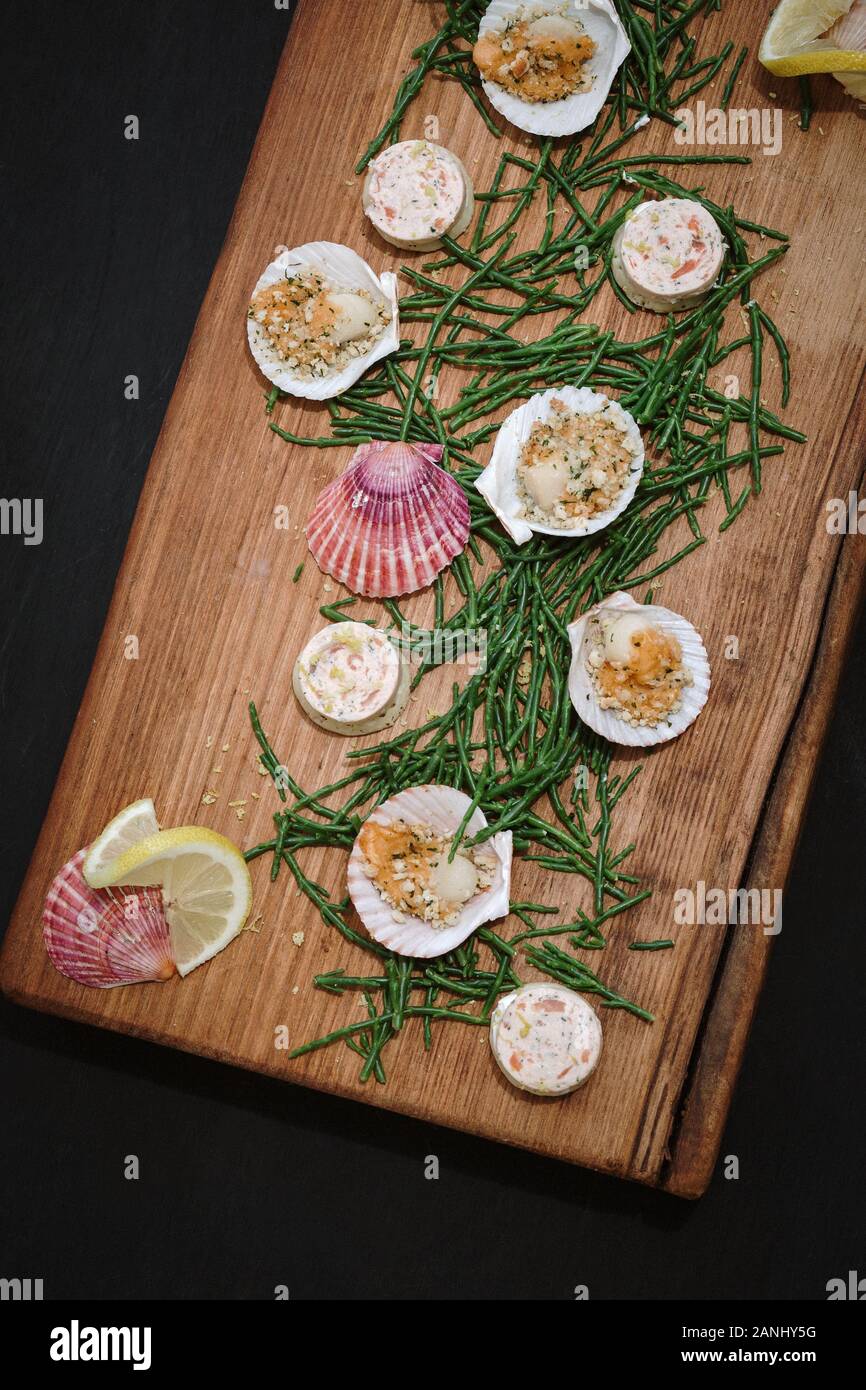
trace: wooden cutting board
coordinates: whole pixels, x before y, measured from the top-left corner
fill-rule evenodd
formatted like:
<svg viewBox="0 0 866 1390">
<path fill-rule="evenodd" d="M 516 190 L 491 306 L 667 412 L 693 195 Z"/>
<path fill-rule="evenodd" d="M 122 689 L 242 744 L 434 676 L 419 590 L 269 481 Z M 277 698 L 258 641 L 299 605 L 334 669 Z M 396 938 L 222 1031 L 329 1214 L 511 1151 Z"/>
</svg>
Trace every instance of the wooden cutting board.
<svg viewBox="0 0 866 1390">
<path fill-rule="evenodd" d="M 291 693 L 291 666 L 300 647 L 321 624 L 318 607 L 343 595 L 306 557 L 302 528 L 317 492 L 347 463 L 348 451 L 291 448 L 267 430 L 262 383 L 246 349 L 245 314 L 251 288 L 276 246 L 324 238 L 350 243 L 378 270 L 399 267 L 400 257 L 368 233 L 353 164 L 386 115 L 412 49 L 440 23 L 439 5 L 388 1 L 375 7 L 300 0 L 237 206 L 154 453 L 87 691 L 3 950 L 2 988 L 19 1002 L 694 1196 L 709 1182 L 771 939 L 752 928 L 673 927 L 672 896 L 677 886 L 783 886 L 863 583 L 862 545 L 827 533 L 824 505 L 857 487 L 864 453 L 863 336 L 857 325 L 864 261 L 862 179 L 853 176 L 864 134 L 855 106 L 829 78 L 816 84 L 821 109 L 807 135 L 792 120 L 797 85 L 775 80 L 749 59 L 736 98 L 737 105 L 783 108 L 783 149 L 775 158 L 754 150 L 752 167 L 716 166 L 695 176 L 716 201 L 793 235 L 793 248 L 760 281 L 760 294 L 789 338 L 794 365 L 793 400 L 784 417 L 810 437 L 766 465 L 764 491 L 726 535 L 716 535 L 711 504 L 701 515 L 709 542 L 666 576 L 659 600 L 691 617 L 706 639 L 715 677 L 709 706 L 689 734 L 653 754 L 618 815 L 616 834 L 638 845 L 629 865 L 655 895 L 616 926 L 598 969 L 605 979 L 657 1015 L 652 1027 L 625 1013 L 604 1012 L 605 1057 L 593 1084 L 563 1102 L 536 1101 L 511 1089 L 491 1063 L 484 1031 L 445 1025 L 425 1057 L 413 1024 L 388 1053 L 388 1085 L 359 1084 L 357 1058 L 341 1045 L 290 1063 L 274 1046 L 275 1027 L 286 1024 L 293 1045 L 360 1017 L 359 1001 L 318 992 L 310 982 L 317 970 L 361 967 L 361 954 L 327 929 L 284 874 L 271 886 L 265 858 L 252 865 L 259 931 L 250 931 L 185 981 L 106 991 L 81 988 L 54 971 L 41 947 L 40 909 L 54 871 L 124 804 L 150 794 L 163 824 L 206 823 L 247 847 L 270 836 L 277 795 L 257 773 L 246 702 L 254 697 L 277 752 L 306 787 L 339 776 L 347 746 L 305 722 Z M 420 135 L 427 112 L 439 115 L 441 140 L 460 153 L 481 188 L 502 153 L 456 85 L 434 81 L 410 112 L 403 134 Z M 560 902 L 568 914 L 590 903 L 585 883 L 525 864 L 515 869 L 514 897 Z M 765 15 L 739 0 L 706 22 L 700 50 L 715 53 L 726 36 L 755 50 Z M 625 336 L 646 332 L 649 316 L 628 317 L 606 288 L 593 304 L 593 319 Z M 278 407 L 280 424 L 305 435 L 328 432 L 324 408 L 290 403 Z M 345 856 L 333 851 L 308 855 L 309 873 L 342 897 Z M 445 706 L 452 672 L 424 683 L 416 715 Z M 671 129 L 653 124 L 627 151 L 673 149 Z M 629 953 L 629 941 L 674 935 L 675 951 Z M 779 409 L 778 365 L 767 360 L 763 392 L 770 409 Z M 273 509 L 289 505 L 297 529 L 276 529 Z M 409 615 L 424 620 L 426 597 L 407 602 Z M 723 657 L 729 635 L 739 639 L 739 660 Z M 130 635 L 138 638 L 138 659 L 125 656 Z M 242 822 L 228 802 L 246 800 Z M 710 106 L 721 86 L 701 93 Z"/>
</svg>

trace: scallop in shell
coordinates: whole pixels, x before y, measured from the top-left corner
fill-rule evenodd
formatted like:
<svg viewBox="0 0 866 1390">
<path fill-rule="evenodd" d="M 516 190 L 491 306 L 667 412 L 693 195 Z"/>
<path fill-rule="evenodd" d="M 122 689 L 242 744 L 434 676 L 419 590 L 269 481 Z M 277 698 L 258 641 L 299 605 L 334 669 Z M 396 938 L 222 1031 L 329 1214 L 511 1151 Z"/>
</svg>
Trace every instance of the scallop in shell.
<svg viewBox="0 0 866 1390">
<path fill-rule="evenodd" d="M 710 667 L 705 647 L 696 629 L 682 616 L 658 605 L 639 605 L 625 592 L 614 592 L 568 627 L 572 653 L 568 684 L 572 703 L 582 721 L 613 744 L 649 747 L 679 736 L 696 718 L 707 701 L 710 685 Z M 672 642 L 674 653 L 678 647 L 681 667 L 685 677 L 668 712 L 654 723 L 626 719 L 623 707 L 601 706 L 604 699 L 594 671 L 612 662 L 624 667 L 632 652 L 632 639 L 649 629 Z M 672 648 L 659 647 L 662 667 Z M 652 646 L 646 652 L 652 657 Z"/>
<path fill-rule="evenodd" d="M 354 250 L 336 243 L 319 241 L 284 251 L 269 264 L 255 285 L 247 318 L 248 341 L 254 358 L 266 378 L 289 394 L 319 401 L 333 397 L 350 388 L 369 366 L 397 349 L 400 343 L 396 276 L 388 271 L 377 277 L 369 266 Z"/>
<path fill-rule="evenodd" d="M 49 958 L 59 972 L 83 985 L 104 988 L 139 982 L 168 980 L 176 971 L 160 890 L 152 889 L 129 891 L 91 889 L 83 878 L 82 867 L 86 850 L 81 850 L 61 869 L 52 882 L 43 910 L 43 938 Z"/>
<path fill-rule="evenodd" d="M 631 415 L 614 400 L 589 388 L 565 386 L 538 393 L 507 417 L 498 431 L 490 463 L 474 483 L 518 546 L 530 540 L 534 532 L 553 536 L 577 538 L 602 530 L 624 511 L 634 497 L 643 470 L 644 448 L 639 428 Z M 571 416 L 587 416 L 587 428 L 601 431 L 602 438 L 620 437 L 617 487 L 604 482 L 593 505 L 599 508 L 572 521 L 561 517 L 556 525 L 545 522 L 544 494 L 539 492 L 535 501 L 522 485 L 519 463 L 536 425 L 565 421 Z M 546 464 L 537 471 L 540 485 L 561 488 L 569 467 L 561 450 L 554 465 Z M 585 478 L 593 485 L 590 474 L 599 464 L 588 454 L 574 483 L 577 488 Z M 610 492 L 609 504 L 602 507 L 606 492 Z M 550 505 L 551 523 L 555 519 Z"/>
<path fill-rule="evenodd" d="M 306 527 L 307 542 L 319 568 L 354 592 L 373 597 L 394 597 L 424 588 L 464 549 L 470 532 L 469 504 L 461 486 L 440 464 L 443 452 L 441 445 L 373 442 L 358 447 L 347 470 L 322 491 Z"/>
<path fill-rule="evenodd" d="M 546 41 L 586 35 L 593 43 L 592 55 L 582 64 L 580 86 L 569 94 L 552 100 L 539 99 L 529 100 L 497 82 L 482 76 L 482 86 L 492 106 L 518 128 L 541 136 L 565 136 L 584 129 L 595 120 L 608 94 L 617 70 L 629 52 L 631 47 L 611 0 L 562 0 L 493 0 L 481 20 L 475 55 L 483 53 L 482 40 L 493 42 L 517 25 L 517 41 L 503 58 L 508 64 L 532 62 L 533 47 Z"/>
<path fill-rule="evenodd" d="M 424 785 L 400 792 L 377 807 L 368 817 L 351 851 L 347 874 L 348 890 L 357 911 L 372 938 L 399 954 L 423 958 L 438 957 L 456 948 L 481 925 L 508 913 L 512 847 L 512 832 L 498 832 L 475 848 L 467 842 L 489 824 L 479 808 L 473 812 L 452 863 L 447 863 L 447 850 L 471 803 L 470 798 L 456 789 L 438 785 Z M 444 919 L 435 919 L 435 908 L 423 903 L 429 918 L 395 905 L 406 888 L 406 879 L 419 905 L 424 892 L 453 908 Z M 380 889 L 379 882 L 390 885 L 391 902 Z M 384 879 L 376 864 L 387 860 L 388 868 Z M 393 871 L 395 882 L 386 876 Z"/>
</svg>

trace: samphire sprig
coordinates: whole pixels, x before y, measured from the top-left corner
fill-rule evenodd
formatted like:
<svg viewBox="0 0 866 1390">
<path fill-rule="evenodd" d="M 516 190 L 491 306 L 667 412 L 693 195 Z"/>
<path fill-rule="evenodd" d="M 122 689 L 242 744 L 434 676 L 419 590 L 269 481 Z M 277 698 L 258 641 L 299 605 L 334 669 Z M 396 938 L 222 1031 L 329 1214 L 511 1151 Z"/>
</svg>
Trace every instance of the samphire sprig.
<svg viewBox="0 0 866 1390">
<path fill-rule="evenodd" d="M 333 970 L 314 979 L 328 993 L 360 993 L 366 1016 L 296 1049 L 295 1056 L 342 1040 L 360 1059 L 360 1077 L 384 1082 L 383 1049 L 416 1017 L 427 1049 L 438 1021 L 485 1025 L 500 995 L 518 985 L 523 964 L 645 1020 L 652 1016 L 604 983 L 574 952 L 603 950 L 610 924 L 650 895 L 626 869 L 634 845 L 617 846 L 612 824 L 615 808 L 641 769 L 615 774 L 608 749 L 574 715 L 565 685 L 570 656 L 566 625 L 578 614 L 616 589 L 642 589 L 647 602 L 659 577 L 707 541 L 700 514 L 712 492 L 722 494 L 725 532 L 761 488 L 764 461 L 783 452 L 783 440 L 803 440 L 761 400 L 761 381 L 772 352 L 780 365 L 782 405 L 789 399 L 790 367 L 782 333 L 754 296 L 754 280 L 787 250 L 785 233 L 752 222 L 677 179 L 721 163 L 748 164 L 744 155 L 624 153 L 648 118 L 674 123 L 673 110 L 724 71 L 735 46 L 701 59 L 689 27 L 719 0 L 637 0 L 617 5 L 633 48 L 595 125 L 572 142 L 539 141 L 536 157 L 505 149 L 488 190 L 480 190 L 474 228 L 430 260 L 401 267 L 412 289 L 400 301 L 401 322 L 421 325 L 421 332 L 328 407 L 330 431 L 317 438 L 297 437 L 275 419 L 280 392 L 266 397 L 270 428 L 287 441 L 312 447 L 345 447 L 374 439 L 440 442 L 446 464 L 466 488 L 472 517 L 469 549 L 433 587 L 436 630 L 486 629 L 489 660 L 454 686 L 449 709 L 347 756 L 344 776 L 307 793 L 278 760 L 251 705 L 252 726 L 282 801 L 271 838 L 247 851 L 248 859 L 270 852 L 272 878 L 285 868 L 328 926 L 374 957 L 369 974 Z M 352 926 L 348 901 L 337 901 L 301 867 L 308 847 L 348 850 L 371 807 L 402 789 L 430 781 L 459 787 L 483 809 L 491 833 L 509 829 L 519 856 L 557 873 L 584 879 L 590 906 L 565 923 L 550 904 L 511 902 L 518 932 L 482 927 L 460 949 L 432 962 L 398 957 Z M 648 462 L 634 501 L 614 525 L 579 542 L 540 537 L 516 548 L 472 485 L 483 465 L 479 456 L 505 411 L 535 391 L 565 383 L 609 392 L 634 414 L 644 433 Z M 717 220 L 729 248 L 722 277 L 703 304 L 638 339 L 624 340 L 587 319 L 599 295 L 621 294 L 611 274 L 612 238 L 630 209 L 650 196 L 698 198 Z M 358 170 L 399 134 L 408 111 L 431 73 L 460 83 L 493 133 L 501 134 L 482 101 L 469 53 L 485 4 L 446 0 L 445 24 L 416 50 L 387 121 L 358 163 Z M 398 627 L 422 655 L 428 633 L 410 624 L 400 604 L 384 600 L 381 625 Z M 748 390 L 720 391 L 713 382 L 738 359 L 745 356 Z M 356 600 L 350 596 L 320 609 L 330 622 L 350 616 Z M 746 54 L 742 49 L 727 69 L 722 105 L 729 100 Z M 543 198 L 543 231 L 528 240 L 529 210 Z M 446 405 L 436 384 L 447 375 L 461 384 Z M 539 314 L 554 322 L 541 337 L 533 329 Z M 640 950 L 668 947 L 663 939 L 633 945 Z M 433 669 L 421 659 L 415 685 Z M 668 532 L 681 530 L 672 554 Z"/>
</svg>

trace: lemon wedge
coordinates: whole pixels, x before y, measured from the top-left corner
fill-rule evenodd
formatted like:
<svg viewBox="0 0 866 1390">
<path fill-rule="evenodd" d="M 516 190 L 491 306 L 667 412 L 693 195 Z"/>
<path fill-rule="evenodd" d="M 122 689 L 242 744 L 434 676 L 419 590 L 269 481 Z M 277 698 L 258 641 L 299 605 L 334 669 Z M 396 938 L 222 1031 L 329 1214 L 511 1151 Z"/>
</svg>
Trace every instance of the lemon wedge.
<svg viewBox="0 0 866 1390">
<path fill-rule="evenodd" d="M 116 858 L 96 869 L 88 881 L 94 889 L 115 886 L 161 886 L 178 974 L 183 976 L 218 953 L 239 933 L 249 913 L 252 899 L 252 886 L 246 862 L 237 847 L 226 838 L 204 827 L 187 826 L 155 832 L 125 849 Z"/>
<path fill-rule="evenodd" d="M 92 886 L 96 886 L 94 879 L 104 867 L 137 842 L 157 832 L 159 828 L 152 799 L 145 798 L 128 805 L 113 818 L 89 848 L 82 865 L 82 872 L 86 882 Z"/>
<path fill-rule="evenodd" d="M 814 73 L 866 72 L 866 47 L 847 47 L 842 45 L 859 44 L 861 37 L 866 38 L 860 12 L 864 7 L 855 1 L 850 22 L 843 20 L 852 10 L 852 0 L 780 0 L 764 33 L 758 53 L 759 61 L 772 73 L 786 78 Z"/>
</svg>

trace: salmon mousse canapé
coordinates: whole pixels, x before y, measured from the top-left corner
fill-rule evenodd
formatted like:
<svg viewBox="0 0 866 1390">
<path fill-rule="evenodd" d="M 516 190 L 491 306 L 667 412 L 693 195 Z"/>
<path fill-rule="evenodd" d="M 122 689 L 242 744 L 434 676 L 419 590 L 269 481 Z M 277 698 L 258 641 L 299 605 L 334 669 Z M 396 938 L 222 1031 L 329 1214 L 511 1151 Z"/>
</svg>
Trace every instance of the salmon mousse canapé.
<svg viewBox="0 0 866 1390">
<path fill-rule="evenodd" d="M 662 313 L 693 307 L 704 299 L 717 280 L 724 259 L 725 245 L 719 226 L 702 204 L 688 199 L 667 198 L 641 204 L 629 215 L 614 237 L 612 267 L 614 277 L 626 295 L 637 305 Z"/>
<path fill-rule="evenodd" d="M 597 1066 L 602 1051 L 602 1027 L 596 1011 L 577 993 L 559 984 L 536 983 L 526 985 L 501 999 L 491 1017 L 490 1044 L 495 1059 L 508 1080 L 518 1088 L 539 1096 L 558 1097 L 574 1091 L 587 1081 Z"/>
<path fill-rule="evenodd" d="M 440 247 L 442 236 L 459 237 L 468 226 L 474 213 L 474 195 L 469 175 L 459 159 L 444 147 L 425 140 L 402 141 L 385 149 L 371 162 L 364 184 L 362 205 L 369 220 L 384 239 L 401 249 L 425 251 Z"/>
</svg>

